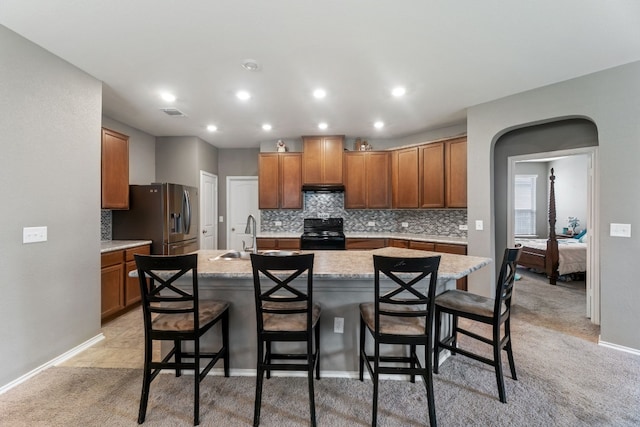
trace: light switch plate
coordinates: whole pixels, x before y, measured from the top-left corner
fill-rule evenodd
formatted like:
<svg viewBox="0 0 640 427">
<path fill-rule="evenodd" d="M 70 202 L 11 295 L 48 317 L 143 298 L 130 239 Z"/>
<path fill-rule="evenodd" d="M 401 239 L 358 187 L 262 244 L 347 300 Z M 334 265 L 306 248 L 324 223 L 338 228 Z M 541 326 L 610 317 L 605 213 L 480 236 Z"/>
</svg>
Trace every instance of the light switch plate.
<svg viewBox="0 0 640 427">
<path fill-rule="evenodd" d="M 219 223 L 223 223 L 224 222 L 224 218 L 223 216 L 219 216 Z"/>
<path fill-rule="evenodd" d="M 631 224 L 610 223 L 610 236 L 615 237 L 631 237 Z"/>
<path fill-rule="evenodd" d="M 375 221 L 369 221 L 368 223 L 367 221 L 367 226 L 374 226 L 376 225 Z"/>
<path fill-rule="evenodd" d="M 23 243 L 30 243 L 43 242 L 47 241 L 47 226 L 41 226 L 39 227 L 23 227 Z"/>
<path fill-rule="evenodd" d="M 480 231 L 483 230 L 483 221 L 481 220 L 476 220 L 475 223 L 475 229 Z"/>
<path fill-rule="evenodd" d="M 338 333 L 342 334 L 344 331 L 344 318 L 340 317 L 335 317 L 334 320 L 334 333 Z"/>
</svg>

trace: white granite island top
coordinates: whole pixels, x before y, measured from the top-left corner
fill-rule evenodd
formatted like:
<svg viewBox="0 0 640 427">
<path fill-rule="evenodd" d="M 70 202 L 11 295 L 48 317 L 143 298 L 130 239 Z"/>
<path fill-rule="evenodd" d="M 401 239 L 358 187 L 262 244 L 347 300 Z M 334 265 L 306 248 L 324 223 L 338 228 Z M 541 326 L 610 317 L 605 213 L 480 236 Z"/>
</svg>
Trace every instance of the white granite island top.
<svg viewBox="0 0 640 427">
<path fill-rule="evenodd" d="M 382 249 L 366 250 L 332 251 L 299 251 L 299 253 L 314 253 L 314 279 L 374 279 L 374 272 L 372 255 L 422 257 L 438 255 L 442 256 L 438 274 L 438 278 L 449 280 L 461 278 L 491 263 L 490 258 L 432 252 L 399 248 L 387 247 Z M 199 258 L 198 265 L 198 276 L 202 278 L 227 278 L 250 279 L 252 275 L 250 260 L 246 259 L 222 260 L 215 260 L 216 257 L 226 252 L 224 249 L 215 251 L 198 251 Z"/>
</svg>

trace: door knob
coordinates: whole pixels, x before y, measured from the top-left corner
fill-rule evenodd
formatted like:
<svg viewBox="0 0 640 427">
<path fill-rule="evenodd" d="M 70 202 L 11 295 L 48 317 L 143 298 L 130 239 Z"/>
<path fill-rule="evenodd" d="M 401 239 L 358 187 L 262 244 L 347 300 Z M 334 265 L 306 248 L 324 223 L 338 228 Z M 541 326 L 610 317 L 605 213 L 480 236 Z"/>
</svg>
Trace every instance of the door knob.
<svg viewBox="0 0 640 427">
<path fill-rule="evenodd" d="M 235 231 L 235 228 L 232 228 L 231 231 Z"/>
<path fill-rule="evenodd" d="M 202 231 L 203 234 L 206 234 L 207 232 L 206 228 L 205 230 L 204 228 Z"/>
</svg>

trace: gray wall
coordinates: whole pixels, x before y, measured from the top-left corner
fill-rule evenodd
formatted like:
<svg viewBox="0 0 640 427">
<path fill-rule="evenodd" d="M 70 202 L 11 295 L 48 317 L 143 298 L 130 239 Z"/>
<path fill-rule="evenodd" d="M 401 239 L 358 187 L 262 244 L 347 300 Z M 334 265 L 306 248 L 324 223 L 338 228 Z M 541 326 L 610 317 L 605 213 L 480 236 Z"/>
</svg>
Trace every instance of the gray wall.
<svg viewBox="0 0 640 427">
<path fill-rule="evenodd" d="M 100 163 L 101 83 L 97 80 L 0 25 L 0 131 L 2 146 L 0 161 L 0 198 L 3 204 L 0 238 L 2 249 L 0 258 L 1 286 L 0 309 L 0 386 L 7 384 L 98 334 L 100 326 L 100 233 L 98 217 L 100 210 Z M 48 226 L 48 242 L 22 245 L 22 229 L 26 226 Z"/>
<path fill-rule="evenodd" d="M 156 138 L 156 178 L 157 182 L 168 182 L 191 186 L 195 187 L 199 187 L 199 183 L 200 169 L 216 175 L 218 171 L 218 149 L 199 138 L 194 136 L 182 136 L 178 137 L 160 137 Z"/>
<path fill-rule="evenodd" d="M 579 221 L 576 231 L 579 231 L 587 227 L 588 195 L 588 156 L 584 155 L 575 155 L 549 162 L 549 169 L 554 167 L 554 175 L 556 175 L 555 186 L 557 219 L 556 228 L 556 233 L 561 233 L 564 227 L 568 227 L 568 216 L 578 217 Z"/>
<path fill-rule="evenodd" d="M 498 181 L 502 175 L 498 173 L 497 154 L 494 159 L 494 145 L 500 136 L 511 130 L 562 118 L 584 117 L 596 124 L 598 131 L 598 174 L 599 198 L 597 202 L 599 213 L 599 245 L 601 296 L 601 341 L 640 350 L 640 336 L 637 332 L 637 326 L 640 322 L 640 312 L 637 308 L 640 294 L 635 266 L 640 247 L 640 235 L 634 231 L 631 238 L 609 237 L 609 223 L 629 223 L 633 231 L 638 229 L 637 219 L 640 215 L 640 186 L 628 184 L 637 182 L 637 165 L 640 158 L 640 127 L 637 122 L 640 115 L 640 61 L 468 108 L 467 126 L 468 130 L 468 215 L 471 225 L 476 220 L 484 220 L 484 230 L 480 231 L 470 228 L 468 236 L 468 248 L 471 255 L 495 257 L 498 217 L 495 201 L 497 197 L 494 181 Z M 488 296 L 495 280 L 493 269 L 482 269 L 470 276 L 469 290 Z"/>
<path fill-rule="evenodd" d="M 102 126 L 129 136 L 129 183 L 132 185 L 144 185 L 156 182 L 155 173 L 156 166 L 155 157 L 155 153 L 156 137 L 125 124 L 110 118 L 106 116 L 102 116 Z"/>
<path fill-rule="evenodd" d="M 219 223 L 218 244 L 218 248 L 222 249 L 226 249 L 226 225 L 228 219 L 226 215 L 227 203 L 226 182 L 228 176 L 258 176 L 258 160 L 259 148 L 252 149 L 219 149 L 218 153 L 219 167 L 218 171 L 219 201 L 218 211 L 220 215 L 224 217 L 224 223 Z"/>
</svg>

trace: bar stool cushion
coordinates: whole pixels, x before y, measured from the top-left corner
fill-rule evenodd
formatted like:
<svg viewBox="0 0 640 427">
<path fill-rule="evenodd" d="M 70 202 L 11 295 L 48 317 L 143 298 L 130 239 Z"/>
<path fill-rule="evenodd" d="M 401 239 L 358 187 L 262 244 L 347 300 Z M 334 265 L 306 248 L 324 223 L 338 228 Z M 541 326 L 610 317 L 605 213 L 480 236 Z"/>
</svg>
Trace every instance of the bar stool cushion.
<svg viewBox="0 0 640 427">
<path fill-rule="evenodd" d="M 464 291 L 456 290 L 449 290 L 436 297 L 436 304 L 456 311 L 460 311 L 474 314 L 486 317 L 492 317 L 494 314 L 494 310 L 495 300 Z M 503 303 L 501 310 L 502 314 L 506 310 L 506 306 Z"/>
<path fill-rule="evenodd" d="M 263 325 L 265 331 L 289 331 L 293 332 L 297 331 L 302 332 L 307 330 L 307 315 L 305 311 L 301 313 L 288 313 L 284 314 L 274 313 L 263 313 Z M 306 310 L 306 301 L 298 302 L 263 302 L 263 308 L 268 309 L 295 309 Z M 316 326 L 321 314 L 321 307 L 317 304 L 313 304 L 312 319 L 312 328 Z"/>
<path fill-rule="evenodd" d="M 384 334 L 399 335 L 425 335 L 425 323 L 424 316 L 418 317 L 400 317 L 385 315 L 380 315 L 380 333 Z M 372 331 L 375 330 L 375 308 L 374 303 L 360 303 L 360 310 L 362 317 L 367 325 Z M 404 312 L 417 311 L 418 309 L 414 306 L 398 306 L 381 303 L 380 308 L 389 311 Z"/>
<path fill-rule="evenodd" d="M 156 318 L 152 320 L 153 329 L 161 331 L 194 331 L 193 313 L 180 313 L 172 314 L 159 314 Z M 223 312 L 229 308 L 229 302 L 225 301 L 207 300 L 199 301 L 199 324 L 204 325 L 219 317 Z M 191 307 L 190 303 L 177 303 L 170 306 L 176 308 L 182 307 L 186 308 Z"/>
</svg>

